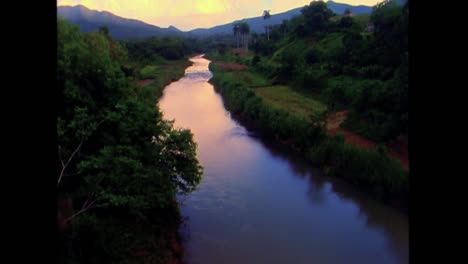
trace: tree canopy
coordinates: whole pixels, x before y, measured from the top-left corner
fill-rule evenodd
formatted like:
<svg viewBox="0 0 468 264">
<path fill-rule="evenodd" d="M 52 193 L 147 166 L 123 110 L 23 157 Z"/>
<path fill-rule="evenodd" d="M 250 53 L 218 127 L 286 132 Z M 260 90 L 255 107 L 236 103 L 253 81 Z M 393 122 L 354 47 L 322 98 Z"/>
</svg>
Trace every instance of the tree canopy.
<svg viewBox="0 0 468 264">
<path fill-rule="evenodd" d="M 80 231 L 80 237 L 85 241 L 94 241 L 90 245 L 79 243 L 81 250 L 93 250 L 87 257 L 99 254 L 101 263 L 116 255 L 109 253 L 114 241 L 108 241 L 104 236 L 112 227 L 104 225 L 109 216 L 123 215 L 146 219 L 152 216 L 154 211 L 167 210 L 174 207 L 175 195 L 192 191 L 201 180 L 202 169 L 196 157 L 196 145 L 189 130 L 174 129 L 171 122 L 163 120 L 161 112 L 154 106 L 157 99 L 155 92 L 135 87 L 128 82 L 123 66 L 129 59 L 125 48 L 115 41 L 109 38 L 105 30 L 86 34 L 80 32 L 78 28 L 62 20 L 58 20 L 57 45 L 57 80 L 59 101 L 57 123 L 58 140 L 57 145 L 60 159 L 57 164 L 60 171 L 57 182 L 60 196 L 71 197 L 75 211 L 81 213 L 74 217 L 62 220 L 63 224 L 71 225 L 73 230 L 89 229 L 84 223 L 92 218 L 101 228 L 92 232 Z M 72 254 L 68 258 L 73 259 L 85 257 Z M 81 259 L 82 262 L 95 263 L 92 259 Z M 121 254 L 127 254 L 128 249 L 123 246 Z"/>
</svg>

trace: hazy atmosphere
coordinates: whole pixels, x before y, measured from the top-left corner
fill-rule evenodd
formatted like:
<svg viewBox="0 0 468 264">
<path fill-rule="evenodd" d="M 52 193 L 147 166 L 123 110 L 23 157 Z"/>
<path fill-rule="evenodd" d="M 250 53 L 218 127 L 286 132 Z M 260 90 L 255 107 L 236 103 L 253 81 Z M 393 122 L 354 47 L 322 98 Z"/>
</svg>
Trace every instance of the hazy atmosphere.
<svg viewBox="0 0 468 264">
<path fill-rule="evenodd" d="M 226 23 L 239 19 L 260 16 L 264 10 L 270 10 L 272 14 L 278 13 L 309 4 L 310 0 L 219 0 L 134 0 L 130 1 L 124 0 L 102 0 L 98 1 L 88 0 L 58 0 L 58 6 L 66 6 L 83 5 L 91 9 L 102 11 L 107 11 L 119 16 L 141 20 L 147 23 L 162 27 L 175 26 L 181 30 L 185 31 L 197 28 L 204 28 Z M 342 0 L 334 2 L 346 3 L 353 5 L 364 5 L 371 6 L 380 1 L 374 0 Z"/>
<path fill-rule="evenodd" d="M 409 4 L 408 0 L 356 1 L 194 1 L 75 1 L 58 1 L 57 12 L 57 141 L 56 145 L 58 250 L 59 263 L 73 264 L 132 263 L 175 264 L 344 264 L 406 264 L 410 262 L 409 209 L 410 180 L 412 165 L 409 153 L 409 59 L 408 38 Z"/>
</svg>

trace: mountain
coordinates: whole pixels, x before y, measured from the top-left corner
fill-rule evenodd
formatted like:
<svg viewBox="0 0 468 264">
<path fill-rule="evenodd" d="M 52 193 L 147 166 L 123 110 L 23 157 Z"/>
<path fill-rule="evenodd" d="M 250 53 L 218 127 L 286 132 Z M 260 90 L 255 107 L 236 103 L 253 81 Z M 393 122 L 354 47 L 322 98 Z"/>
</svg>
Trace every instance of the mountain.
<svg viewBox="0 0 468 264">
<path fill-rule="evenodd" d="M 162 28 L 142 22 L 138 20 L 123 18 L 106 11 L 101 11 L 91 10 L 81 5 L 75 6 L 61 6 L 57 8 L 58 16 L 67 20 L 71 23 L 79 25 L 84 32 L 97 31 L 99 27 L 104 25 L 108 27 L 112 37 L 116 39 L 128 39 L 145 38 L 155 36 L 172 36 L 176 35 L 180 36 L 185 35 L 200 37 L 210 36 L 220 34 L 232 34 L 233 25 L 238 22 L 243 21 L 249 24 L 251 32 L 264 33 L 264 25 L 274 25 L 281 24 L 283 20 L 288 20 L 300 15 L 303 7 L 299 7 L 285 12 L 271 15 L 269 19 L 265 19 L 261 16 L 234 21 L 230 23 L 208 28 L 199 28 L 187 32 L 181 31 L 175 27 Z M 368 14 L 372 12 L 372 7 L 368 6 L 354 6 L 346 4 L 328 1 L 327 6 L 337 14 L 343 14 L 348 7 L 354 14 Z M 259 14 L 263 11 L 259 9 Z"/>
<path fill-rule="evenodd" d="M 210 28 L 201 28 L 192 30 L 188 32 L 190 35 L 197 36 L 206 36 L 218 34 L 232 34 L 232 29 L 234 24 L 241 21 L 248 23 L 250 27 L 250 31 L 260 33 L 265 31 L 264 26 L 267 25 L 272 25 L 281 24 L 283 20 L 292 18 L 301 14 L 302 6 L 282 13 L 276 14 L 272 14 L 269 19 L 264 19 L 262 16 L 240 20 L 237 20 L 230 23 L 217 26 Z"/>
<path fill-rule="evenodd" d="M 354 14 L 369 14 L 372 12 L 373 8 L 370 6 L 361 5 L 357 6 L 353 6 L 348 4 L 340 3 L 329 0 L 327 3 L 327 5 L 331 10 L 337 14 L 343 14 L 345 10 L 349 8 Z"/>
<path fill-rule="evenodd" d="M 267 25 L 274 25 L 281 24 L 284 19 L 288 20 L 297 16 L 301 14 L 301 9 L 304 7 L 300 7 L 285 12 L 276 14 L 272 14 L 269 19 L 265 19 L 261 16 L 257 17 L 234 21 L 230 23 L 217 26 L 210 28 L 201 28 L 188 31 L 189 34 L 193 36 L 199 36 L 201 37 L 219 34 L 232 34 L 232 29 L 234 24 L 241 21 L 248 23 L 250 27 L 251 32 L 263 33 L 265 31 L 264 26 Z M 343 14 L 348 7 L 354 14 L 369 14 L 372 12 L 373 8 L 369 6 L 360 5 L 358 6 L 354 6 L 338 2 L 328 1 L 327 4 L 330 9 L 337 14 Z"/>
<path fill-rule="evenodd" d="M 145 38 L 153 36 L 166 36 L 181 35 L 184 33 L 171 25 L 169 28 L 162 28 L 139 21 L 139 20 L 123 18 L 106 11 L 98 11 L 89 9 L 81 5 L 75 6 L 61 6 L 57 8 L 58 17 L 61 17 L 73 24 L 79 25 L 82 31 L 87 32 L 98 30 L 100 26 L 107 26 L 112 37 L 119 40 L 124 39 L 130 39 Z"/>
</svg>

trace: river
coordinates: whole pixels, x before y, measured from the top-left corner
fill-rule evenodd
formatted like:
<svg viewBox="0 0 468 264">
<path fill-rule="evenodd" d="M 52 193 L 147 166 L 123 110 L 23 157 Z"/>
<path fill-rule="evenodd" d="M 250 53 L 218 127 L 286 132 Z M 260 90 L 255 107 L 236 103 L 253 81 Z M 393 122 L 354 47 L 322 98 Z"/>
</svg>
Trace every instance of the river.
<svg viewBox="0 0 468 264">
<path fill-rule="evenodd" d="M 197 155 L 204 169 L 203 179 L 196 191 L 180 198 L 182 215 L 187 219 L 181 231 L 184 237 L 185 261 L 189 264 L 234 263 L 238 264 L 279 263 L 305 264 L 310 263 L 409 263 L 408 217 L 399 211 L 379 203 L 356 191 L 349 185 L 338 180 L 325 177 L 298 157 L 264 141 L 245 129 L 224 107 L 222 98 L 208 81 L 213 75 L 208 69 L 209 61 L 200 56 L 189 59 L 195 64 L 187 69 L 184 77 L 166 87 L 158 104 L 166 119 L 175 119 L 175 126 L 191 130 L 198 145 Z"/>
</svg>

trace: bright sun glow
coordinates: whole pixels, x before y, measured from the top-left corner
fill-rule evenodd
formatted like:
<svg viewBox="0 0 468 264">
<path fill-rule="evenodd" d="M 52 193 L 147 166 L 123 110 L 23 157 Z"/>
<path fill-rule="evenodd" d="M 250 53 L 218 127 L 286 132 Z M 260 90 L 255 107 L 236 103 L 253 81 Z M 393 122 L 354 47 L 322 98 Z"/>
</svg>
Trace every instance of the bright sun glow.
<svg viewBox="0 0 468 264">
<path fill-rule="evenodd" d="M 83 5 L 91 9 L 101 11 L 105 10 L 122 17 L 137 19 L 147 23 L 163 27 L 167 27 L 172 25 L 182 30 L 189 30 L 202 27 L 210 27 L 231 22 L 239 19 L 260 16 L 265 9 L 270 10 L 272 14 L 278 13 L 309 4 L 312 0 L 58 0 L 58 6 L 66 6 Z M 354 5 L 367 5 L 371 6 L 381 1 L 375 0 L 339 0 L 338 2 L 346 3 Z"/>
</svg>

